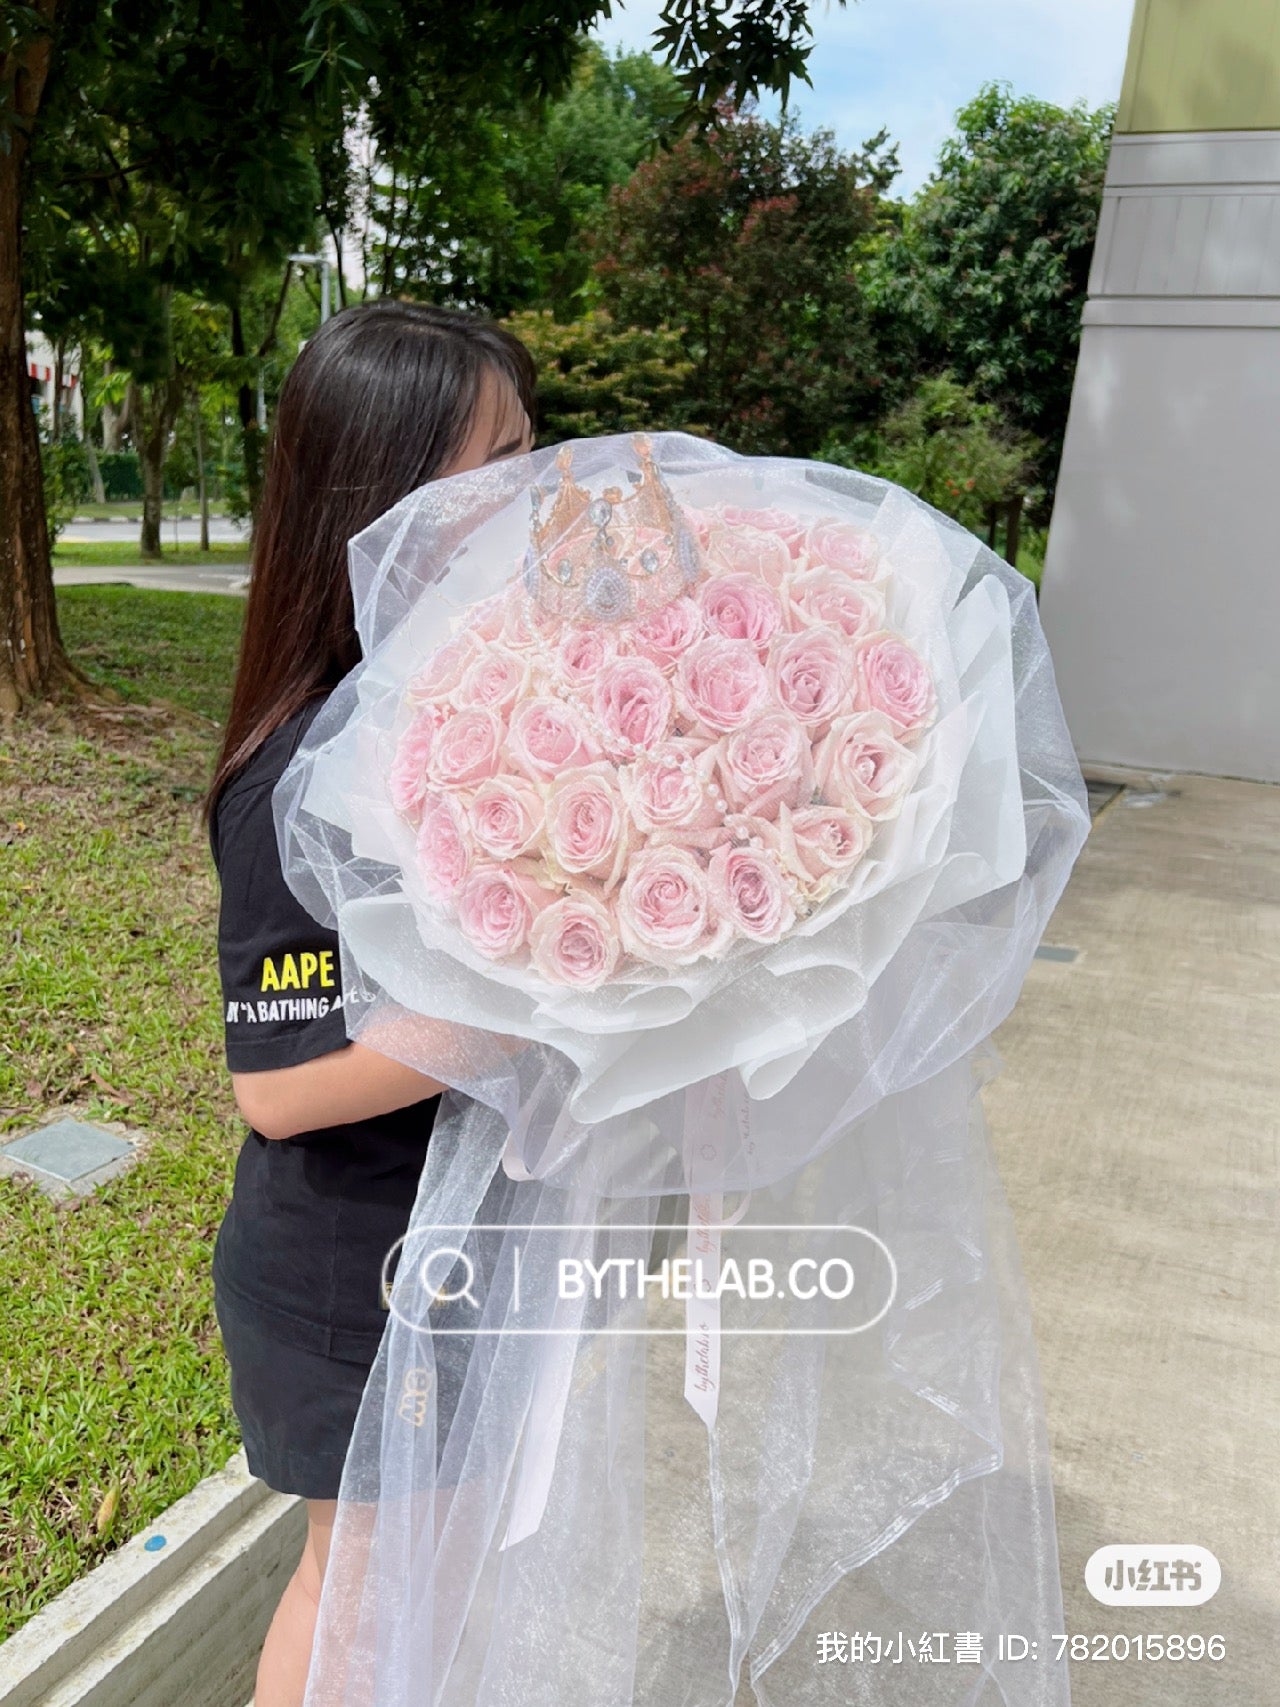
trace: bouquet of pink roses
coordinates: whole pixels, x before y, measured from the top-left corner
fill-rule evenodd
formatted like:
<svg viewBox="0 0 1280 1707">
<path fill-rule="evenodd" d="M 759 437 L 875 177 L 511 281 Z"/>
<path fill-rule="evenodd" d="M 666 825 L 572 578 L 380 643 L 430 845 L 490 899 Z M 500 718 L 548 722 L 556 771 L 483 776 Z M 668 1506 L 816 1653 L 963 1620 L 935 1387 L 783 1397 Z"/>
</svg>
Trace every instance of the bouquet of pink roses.
<svg viewBox="0 0 1280 1707">
<path fill-rule="evenodd" d="M 992 1176 L 977 1092 L 988 1036 L 1008 1013 L 1089 823 L 1083 783 L 1057 699 L 1032 585 L 956 524 L 888 482 L 824 464 L 743 456 L 679 433 L 578 441 L 424 485 L 351 541 L 351 588 L 363 659 L 318 711 L 275 792 L 283 870 L 300 903 L 338 933 L 348 1034 L 447 1085 L 391 1289 L 386 1333 L 353 1430 L 308 1690 L 308 1707 L 680 1702 L 719 1707 L 748 1671 L 761 1699 L 807 1700 L 801 1633 L 831 1606 L 883 1605 L 930 1629 L 943 1583 L 949 1627 L 1052 1629 L 1060 1594 L 1048 1465 L 1007 1214 Z M 682 1503 L 666 1579 L 648 1494 L 655 1434 L 681 1442 L 645 1397 L 663 1385 L 634 1349 L 654 1296 L 646 1276 L 662 1201 L 686 1196 L 691 1289 L 684 1293 L 684 1391 L 709 1444 L 680 1468 Z M 1066 1679 L 1010 1665 L 995 1682 L 1010 1707 L 1066 1701 Z M 795 1262 L 838 1266 L 854 1250 L 858 1290 L 839 1297 L 788 1284 Z M 740 1277 L 763 1256 L 783 1284 L 746 1295 Z M 950 1707 L 973 1694 L 960 1676 L 939 1684 Z M 856 1568 L 854 1600 L 825 1599 Z"/>
<path fill-rule="evenodd" d="M 885 622 L 892 573 L 871 533 L 831 516 L 803 525 L 786 512 L 718 505 L 682 514 L 688 533 L 675 530 L 651 461 L 637 493 L 593 500 L 563 482 L 542 540 L 502 590 L 474 607 L 407 685 L 412 718 L 400 737 L 388 783 L 395 809 L 415 830 L 420 879 L 482 956 L 528 966 L 550 982 L 591 989 L 623 969 L 671 968 L 725 955 L 736 943 L 774 944 L 846 882 L 867 853 L 877 824 L 897 814 L 918 770 L 916 743 L 937 710 L 934 686 L 921 655 Z"/>
</svg>

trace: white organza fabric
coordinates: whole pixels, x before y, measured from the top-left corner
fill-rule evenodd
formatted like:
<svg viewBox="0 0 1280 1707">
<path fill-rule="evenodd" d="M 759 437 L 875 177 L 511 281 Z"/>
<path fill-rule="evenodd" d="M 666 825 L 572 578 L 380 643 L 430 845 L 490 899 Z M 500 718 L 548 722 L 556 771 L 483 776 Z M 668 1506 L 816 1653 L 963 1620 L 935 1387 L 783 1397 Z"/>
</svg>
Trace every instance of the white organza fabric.
<svg viewBox="0 0 1280 1707">
<path fill-rule="evenodd" d="M 1089 826 L 1084 786 L 1063 719 L 1031 586 L 964 530 L 889 483 L 822 464 L 743 456 L 673 433 L 650 441 L 668 491 L 692 512 L 723 504 L 850 520 L 874 532 L 892 569 L 889 619 L 928 662 L 939 700 L 912 793 L 842 892 L 780 942 L 659 976 L 624 976 L 587 993 L 545 988 L 478 956 L 419 891 L 411 831 L 390 807 L 386 780 L 406 717 L 405 684 L 469 608 L 503 587 L 528 547 L 531 486 L 549 476 L 550 450 L 422 487 L 352 542 L 351 573 L 363 660 L 319 712 L 275 796 L 283 868 L 304 906 L 339 932 L 349 1034 L 450 1084 L 391 1286 L 391 1311 L 347 1456 L 306 1707 L 807 1707 L 827 1703 L 1066 1707 L 1069 1681 L 1051 1637 L 1063 1628 L 1055 1529 L 1037 1370 L 1016 1244 L 984 1126 L 979 1086 L 999 1064 L 988 1037 L 1009 1011 Z M 715 1277 L 769 1263 L 774 1283 L 679 1300 L 641 1283 L 663 1226 Z M 637 441 L 623 436 L 573 444 L 573 479 L 592 489 L 627 485 Z M 853 1275 L 844 1297 L 787 1282 Z"/>
</svg>

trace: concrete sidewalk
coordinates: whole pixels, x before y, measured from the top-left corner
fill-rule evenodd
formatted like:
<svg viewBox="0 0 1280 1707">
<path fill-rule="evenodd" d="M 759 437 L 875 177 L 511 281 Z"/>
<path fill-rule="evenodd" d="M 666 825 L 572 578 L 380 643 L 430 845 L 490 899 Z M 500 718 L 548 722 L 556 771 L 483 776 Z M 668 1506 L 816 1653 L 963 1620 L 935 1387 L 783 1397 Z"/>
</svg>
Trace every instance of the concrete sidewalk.
<svg viewBox="0 0 1280 1707">
<path fill-rule="evenodd" d="M 1078 957 L 1035 961 L 1015 1012 L 995 1036 L 1006 1070 L 983 1092 L 998 1160 L 1016 1219 L 1032 1299 L 1053 1452 L 1067 1631 L 1072 1633 L 1220 1633 L 1227 1643 L 1224 1661 L 1082 1661 L 1072 1666 L 1073 1707 L 1261 1707 L 1276 1699 L 1275 1662 L 1280 1619 L 1280 1319 L 1277 1314 L 1277 1141 L 1280 1136 L 1280 787 L 1193 775 L 1156 778 L 1100 768 L 1092 773 L 1132 784 L 1102 809 L 1044 940 Z M 1103 1608 L 1084 1589 L 1084 1563 L 1098 1546 L 1119 1542 L 1201 1544 L 1219 1557 L 1224 1578 L 1215 1599 L 1197 1610 Z"/>
<path fill-rule="evenodd" d="M 64 566 L 55 568 L 53 576 L 55 587 L 91 584 L 124 584 L 156 590 L 210 592 L 243 596 L 248 586 L 248 564 L 230 564 L 225 567 L 175 562 L 170 564 L 110 566 Z"/>
<path fill-rule="evenodd" d="M 1090 767 L 1093 777 L 1127 785 L 1103 804 L 1014 1011 L 995 1036 L 1005 1069 L 983 1092 L 997 1158 L 1016 1221 L 1032 1301 L 1052 1448 L 1067 1633 L 1080 1637 L 1220 1635 L 1226 1643 L 1223 1660 L 1080 1659 L 1071 1665 L 1072 1707 L 1268 1707 L 1273 1700 L 1280 1612 L 1280 1315 L 1276 1312 L 1280 1080 L 1280 787 L 1191 775 L 1162 777 Z M 1201 1608 L 1106 1608 L 1090 1597 L 1082 1580 L 1086 1559 L 1106 1543 L 1202 1545 L 1218 1556 L 1224 1577 L 1216 1597 Z M 663 1447 L 651 1488 L 659 1526 L 677 1529 L 688 1488 L 663 1468 L 669 1459 L 706 1462 L 701 1427 L 681 1397 L 681 1342 L 651 1341 Z M 704 1610 L 718 1605 L 718 1583 L 706 1583 Z M 752 1707 L 754 1694 L 744 1682 L 735 1707 Z"/>
</svg>

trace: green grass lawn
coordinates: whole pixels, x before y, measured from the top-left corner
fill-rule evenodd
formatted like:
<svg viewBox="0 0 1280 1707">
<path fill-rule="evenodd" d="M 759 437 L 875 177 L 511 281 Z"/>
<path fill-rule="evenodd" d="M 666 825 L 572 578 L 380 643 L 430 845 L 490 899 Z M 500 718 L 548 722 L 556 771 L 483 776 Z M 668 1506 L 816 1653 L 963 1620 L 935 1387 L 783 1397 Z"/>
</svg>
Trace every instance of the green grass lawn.
<svg viewBox="0 0 1280 1707">
<path fill-rule="evenodd" d="M 98 519 L 129 520 L 141 521 L 143 507 L 141 499 L 110 501 L 100 504 L 88 500 L 76 505 L 76 515 Z M 179 500 L 165 500 L 162 513 L 165 521 L 170 521 L 177 517 L 181 519 L 198 519 L 200 512 L 198 500 L 191 498 Z M 225 516 L 225 506 L 218 502 L 211 502 L 209 511 L 211 518 Z"/>
<path fill-rule="evenodd" d="M 161 559 L 144 559 L 136 541 L 109 541 L 80 543 L 63 539 L 55 547 L 53 553 L 54 567 L 77 566 L 135 566 L 149 563 L 158 566 L 171 563 L 198 564 L 225 566 L 248 563 L 249 551 L 247 543 L 235 542 L 213 542 L 206 553 L 194 544 L 165 544 Z"/>
<path fill-rule="evenodd" d="M 135 702 L 163 700 L 219 722 L 225 718 L 244 609 L 242 600 L 215 593 L 160 592 L 122 585 L 62 587 L 58 593 L 59 620 L 67 646 L 85 672 Z"/>
<path fill-rule="evenodd" d="M 210 1260 L 243 1132 L 225 1075 L 215 951 L 216 882 L 196 801 L 207 780 L 233 669 L 241 600 L 114 587 L 62 589 L 59 612 L 70 648 L 85 670 L 138 702 L 106 710 L 69 706 L 39 711 L 0 732 L 0 927 L 5 1049 L 0 1054 L 0 1134 L 9 1135 L 62 1112 L 123 1124 L 143 1135 L 143 1153 L 131 1171 L 70 1206 L 56 1205 L 26 1180 L 0 1177 L 0 1278 L 7 1304 L 0 1321 L 0 1523 L 0 1638 L 226 1460 L 239 1443 L 212 1302 Z"/>
</svg>

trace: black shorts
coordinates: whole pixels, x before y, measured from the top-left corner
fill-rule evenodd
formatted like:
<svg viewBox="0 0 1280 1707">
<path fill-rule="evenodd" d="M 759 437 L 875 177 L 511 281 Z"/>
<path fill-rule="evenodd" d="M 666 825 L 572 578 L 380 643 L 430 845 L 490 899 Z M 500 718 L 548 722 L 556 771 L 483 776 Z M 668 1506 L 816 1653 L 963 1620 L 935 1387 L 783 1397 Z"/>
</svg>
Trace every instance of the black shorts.
<svg viewBox="0 0 1280 1707">
<path fill-rule="evenodd" d="M 243 1439 L 249 1471 L 277 1492 L 324 1500 L 338 1498 L 343 1466 L 366 1383 L 376 1352 L 359 1361 L 337 1358 L 296 1344 L 244 1304 L 215 1285 L 215 1310 L 230 1370 L 232 1403 Z"/>
</svg>

